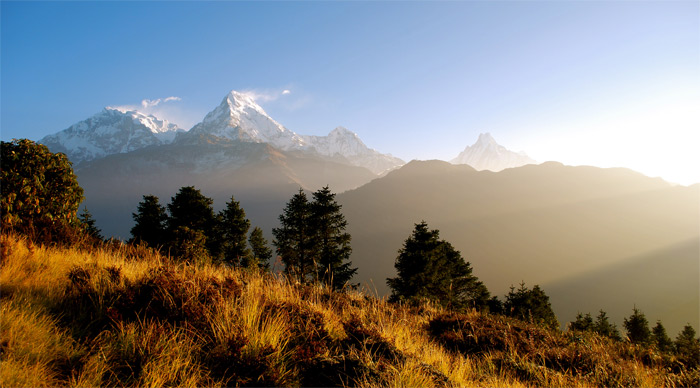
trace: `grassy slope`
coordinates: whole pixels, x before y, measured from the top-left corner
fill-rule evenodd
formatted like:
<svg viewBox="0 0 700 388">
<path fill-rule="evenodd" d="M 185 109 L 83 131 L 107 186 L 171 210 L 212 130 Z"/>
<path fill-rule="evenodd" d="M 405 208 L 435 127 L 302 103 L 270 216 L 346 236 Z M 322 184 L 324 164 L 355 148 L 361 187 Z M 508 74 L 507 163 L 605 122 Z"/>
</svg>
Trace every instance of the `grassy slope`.
<svg viewBox="0 0 700 388">
<path fill-rule="evenodd" d="M 455 314 L 427 305 L 416 307 L 396 306 L 357 292 L 335 293 L 319 286 L 301 286 L 276 277 L 206 265 L 192 266 L 174 263 L 155 254 L 126 246 L 96 249 L 90 252 L 36 246 L 14 235 L 1 235 L 0 308 L 0 386 L 340 386 L 673 386 L 698 384 L 698 371 L 687 371 L 671 359 L 621 343 L 613 343 L 596 336 L 555 332 L 507 318 L 476 313 Z"/>
</svg>

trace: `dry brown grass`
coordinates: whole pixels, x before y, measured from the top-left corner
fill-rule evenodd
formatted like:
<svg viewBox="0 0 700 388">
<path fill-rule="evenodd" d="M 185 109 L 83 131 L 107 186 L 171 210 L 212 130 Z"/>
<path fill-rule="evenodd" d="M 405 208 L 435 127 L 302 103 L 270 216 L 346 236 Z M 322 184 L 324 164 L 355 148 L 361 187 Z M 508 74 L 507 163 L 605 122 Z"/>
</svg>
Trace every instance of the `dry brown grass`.
<svg viewBox="0 0 700 388">
<path fill-rule="evenodd" d="M 190 265 L 171 261 L 148 250 L 116 244 L 88 250 L 41 247 L 14 235 L 1 235 L 2 266 L 0 280 L 0 386 L 131 386 L 135 387 L 194 386 L 222 387 L 227 386 L 490 386 L 509 387 L 532 386 L 677 386 L 697 384 L 698 371 L 679 369 L 672 361 L 650 351 L 611 341 L 597 336 L 557 332 L 511 319 L 474 312 L 454 313 L 429 305 L 415 307 L 394 305 L 356 291 L 334 292 L 320 285 L 299 285 L 283 277 L 204 264 Z"/>
</svg>

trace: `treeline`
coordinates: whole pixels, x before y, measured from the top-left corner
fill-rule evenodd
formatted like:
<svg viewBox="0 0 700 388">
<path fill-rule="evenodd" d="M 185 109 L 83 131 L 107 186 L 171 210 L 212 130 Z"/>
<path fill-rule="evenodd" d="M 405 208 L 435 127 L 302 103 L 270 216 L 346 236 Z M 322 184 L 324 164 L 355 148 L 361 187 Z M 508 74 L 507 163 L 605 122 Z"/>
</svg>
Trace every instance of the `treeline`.
<svg viewBox="0 0 700 388">
<path fill-rule="evenodd" d="M 156 196 L 144 195 L 133 216 L 135 222 L 129 243 L 146 245 L 181 260 L 192 262 L 207 262 L 220 263 L 238 267 L 269 269 L 272 252 L 260 228 L 256 227 L 247 236 L 251 225 L 238 201 L 233 197 L 218 214 L 214 212 L 212 199 L 205 196 L 193 186 L 181 188 L 166 207 L 160 204 Z M 358 269 L 352 267 L 349 258 L 351 251 L 349 234 L 345 232 L 347 224 L 333 193 L 327 186 L 313 193 L 313 198 L 310 202 L 302 189 L 292 197 L 279 217 L 281 227 L 273 229 L 275 247 L 286 273 L 290 276 L 304 282 L 320 281 L 337 289 L 347 286 Z"/>
<path fill-rule="evenodd" d="M 252 227 L 240 203 L 232 196 L 220 212 L 214 213 L 212 200 L 191 185 L 180 189 L 166 206 L 161 205 L 158 198 L 152 195 L 144 195 L 133 216 L 135 223 L 128 243 L 151 247 L 177 259 L 195 263 L 207 262 L 269 271 L 273 252 L 259 227 Z M 41 243 L 73 244 L 77 241 L 97 244 L 103 239 L 89 211 L 85 209 L 78 215 L 79 204 L 83 199 L 83 190 L 78 184 L 70 162 L 64 154 L 50 152 L 45 146 L 24 139 L 2 142 L 0 187 L 2 191 L 0 204 L 2 232 L 15 231 Z M 491 295 L 486 287 L 473 273 L 472 267 L 450 243 L 440 238 L 438 230 L 432 229 L 424 221 L 417 224 L 398 252 L 395 262 L 397 276 L 386 280 L 391 290 L 390 301 L 400 303 L 420 303 L 428 301 L 453 310 L 473 309 L 494 314 L 501 314 L 557 330 L 559 325 L 546 293 L 537 284 L 530 290 L 522 282 L 518 288 L 512 287 L 503 300 Z M 350 282 L 357 271 L 350 261 L 351 237 L 346 231 L 347 223 L 335 196 L 327 186 L 313 193 L 311 201 L 302 189 L 290 199 L 279 218 L 280 226 L 272 230 L 277 257 L 283 265 L 283 271 L 291 278 L 304 283 L 320 282 L 336 289 L 357 286 Z M 632 315 L 624 320 L 626 338 L 629 342 L 674 355 L 689 367 L 697 367 L 700 359 L 700 340 L 692 326 L 686 325 L 673 342 L 660 321 L 651 330 L 643 313 L 635 307 Z M 611 323 L 602 309 L 594 322 L 590 313 L 580 314 L 568 325 L 571 332 L 591 332 L 619 341 L 623 339 L 615 325 Z"/>
<path fill-rule="evenodd" d="M 135 244 L 144 244 L 180 260 L 191 262 L 207 262 L 220 263 L 238 267 L 253 268 L 268 268 L 272 253 L 260 227 L 255 227 L 250 231 L 251 224 L 237 200 L 233 196 L 217 214 L 213 209 L 213 200 L 191 185 L 180 189 L 167 205 L 167 211 L 155 195 L 145 195 L 137 207 L 137 212 L 132 214 L 135 224 L 131 231 L 131 239 L 127 242 Z"/>
<path fill-rule="evenodd" d="M 685 325 L 674 340 L 671 339 L 661 321 L 657 321 L 655 326 L 651 328 L 643 312 L 634 307 L 633 312 L 629 317 L 624 318 L 625 339 L 631 343 L 641 346 L 654 349 L 659 352 L 669 355 L 673 354 L 687 367 L 700 367 L 700 341 L 694 328 L 689 324 Z M 568 329 L 575 332 L 588 333 L 595 333 L 619 342 L 623 340 L 615 324 L 609 322 L 605 311 L 600 310 L 595 322 L 590 313 L 583 314 L 579 313 L 574 321 L 570 322 Z"/>
</svg>

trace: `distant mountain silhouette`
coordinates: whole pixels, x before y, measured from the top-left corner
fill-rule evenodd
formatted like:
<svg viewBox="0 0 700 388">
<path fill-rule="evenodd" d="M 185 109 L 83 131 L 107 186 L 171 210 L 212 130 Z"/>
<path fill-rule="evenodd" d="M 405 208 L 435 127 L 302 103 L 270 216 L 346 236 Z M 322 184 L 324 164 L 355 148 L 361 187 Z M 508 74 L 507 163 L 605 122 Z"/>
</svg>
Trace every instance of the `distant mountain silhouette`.
<svg viewBox="0 0 700 388">
<path fill-rule="evenodd" d="M 395 275 L 393 265 L 398 251 L 416 223 L 425 220 L 431 228 L 439 229 L 442 237 L 453 244 L 473 266 L 475 275 L 482 279 L 492 292 L 502 295 L 521 282 L 544 285 L 585 274 L 603 272 L 615 265 L 634 266 L 635 257 L 656 263 L 668 261 L 678 265 L 673 273 L 697 273 L 698 243 L 700 238 L 699 211 L 700 185 L 688 187 L 673 186 L 657 178 L 651 178 L 627 169 L 604 169 L 592 167 L 572 167 L 553 162 L 508 169 L 500 172 L 478 171 L 466 165 L 454 165 L 439 161 L 414 162 L 356 189 L 339 195 L 353 240 L 352 262 L 359 267 L 359 281 L 371 281 L 381 295 L 388 292 L 384 279 Z M 637 295 L 620 278 L 620 289 L 613 295 L 608 294 L 593 300 L 586 288 L 595 288 L 600 275 L 586 277 L 588 281 L 568 290 L 565 285 L 556 289 L 563 295 L 552 295 L 555 311 L 571 313 L 562 303 L 572 306 L 606 305 L 613 299 L 629 306 L 650 306 L 643 310 L 651 320 L 662 319 L 669 330 L 687 322 L 698 323 L 698 308 L 690 309 L 667 323 L 658 307 L 660 303 L 652 303 L 649 294 L 671 306 L 686 295 L 671 295 L 666 289 L 698 290 L 698 277 L 671 279 L 659 275 L 657 284 L 645 282 L 646 296 Z M 656 277 L 656 266 L 634 269 L 649 279 Z M 675 257 L 667 257 L 668 248 L 679 245 L 685 248 L 673 250 Z M 608 278 L 606 288 L 613 289 Z"/>
</svg>

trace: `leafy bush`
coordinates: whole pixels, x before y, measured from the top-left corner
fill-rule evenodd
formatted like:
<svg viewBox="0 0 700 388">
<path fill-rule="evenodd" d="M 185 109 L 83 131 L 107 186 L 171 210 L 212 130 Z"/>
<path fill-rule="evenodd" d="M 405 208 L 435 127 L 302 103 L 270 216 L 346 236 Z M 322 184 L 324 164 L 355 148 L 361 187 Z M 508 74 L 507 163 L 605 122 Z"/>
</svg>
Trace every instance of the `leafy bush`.
<svg viewBox="0 0 700 388">
<path fill-rule="evenodd" d="M 50 152 L 47 147 L 26 139 L 14 140 L 10 142 L 1 142 L 0 174 L 2 223 L 2 230 L 12 229 L 27 235 L 35 240 L 61 242 L 74 237 L 76 233 L 75 227 L 79 224 L 77 217 L 78 206 L 83 199 L 83 190 L 79 185 L 72 169 L 72 164 L 64 154 Z"/>
</svg>

